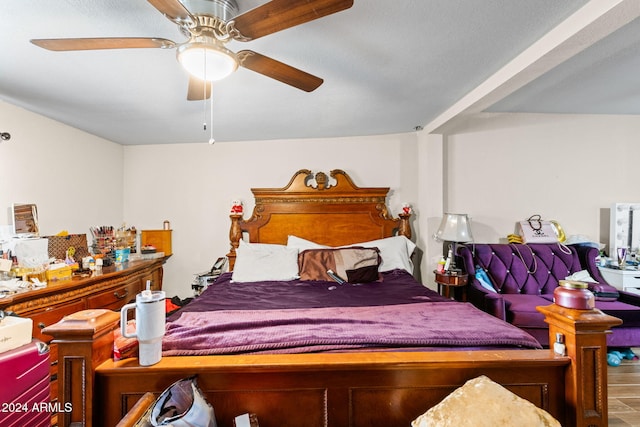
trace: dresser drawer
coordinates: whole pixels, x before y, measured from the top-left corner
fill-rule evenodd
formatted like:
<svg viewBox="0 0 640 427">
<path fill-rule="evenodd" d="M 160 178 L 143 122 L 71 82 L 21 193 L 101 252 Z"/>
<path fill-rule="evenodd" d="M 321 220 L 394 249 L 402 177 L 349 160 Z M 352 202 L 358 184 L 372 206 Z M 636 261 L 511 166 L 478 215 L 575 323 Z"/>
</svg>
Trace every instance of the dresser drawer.
<svg viewBox="0 0 640 427">
<path fill-rule="evenodd" d="M 600 268 L 600 271 L 604 279 L 611 285 L 621 290 L 637 293 L 640 288 L 640 271 L 634 270 L 621 270 L 606 268 Z"/>
<path fill-rule="evenodd" d="M 51 336 L 43 334 L 41 330 L 59 321 L 65 316 L 86 309 L 84 300 L 78 300 L 73 302 L 65 304 L 48 307 L 41 311 L 27 314 L 33 321 L 33 338 L 40 340 L 47 343 L 53 338 Z"/>
<path fill-rule="evenodd" d="M 101 308 L 113 310 L 118 310 L 127 303 L 135 299 L 136 294 L 141 291 L 140 279 L 136 279 L 114 288 L 99 293 L 93 296 L 87 298 L 87 309 Z"/>
<path fill-rule="evenodd" d="M 625 290 L 628 288 L 640 288 L 640 271 L 625 271 L 625 273 L 623 276 L 623 286 Z"/>
</svg>

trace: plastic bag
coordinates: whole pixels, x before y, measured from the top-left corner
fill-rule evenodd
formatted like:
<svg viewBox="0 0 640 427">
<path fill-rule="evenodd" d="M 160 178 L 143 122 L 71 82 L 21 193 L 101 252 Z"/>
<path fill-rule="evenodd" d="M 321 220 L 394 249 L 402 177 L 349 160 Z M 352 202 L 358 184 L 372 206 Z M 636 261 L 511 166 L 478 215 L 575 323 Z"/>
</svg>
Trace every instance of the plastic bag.
<svg viewBox="0 0 640 427">
<path fill-rule="evenodd" d="M 195 427 L 217 427 L 214 411 L 213 407 L 208 403 L 198 386 L 195 377 L 190 377 L 175 382 L 161 394 L 151 407 L 150 420 L 151 426 Z"/>
</svg>

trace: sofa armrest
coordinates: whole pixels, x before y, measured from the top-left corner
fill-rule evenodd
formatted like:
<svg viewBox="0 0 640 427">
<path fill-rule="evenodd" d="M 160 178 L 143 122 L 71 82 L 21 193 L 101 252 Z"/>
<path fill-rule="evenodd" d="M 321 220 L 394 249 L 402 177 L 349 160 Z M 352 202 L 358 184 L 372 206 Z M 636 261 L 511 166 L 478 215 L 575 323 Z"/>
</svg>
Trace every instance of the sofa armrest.
<svg viewBox="0 0 640 427">
<path fill-rule="evenodd" d="M 502 320 L 506 322 L 506 306 L 505 301 L 501 294 L 488 292 L 485 296 L 485 305 L 486 309 L 485 311 Z"/>
<path fill-rule="evenodd" d="M 591 246 L 580 245 L 576 245 L 575 247 L 582 269 L 586 270 L 593 279 L 599 283 L 609 285 L 602 275 L 596 263 L 596 258 L 599 254 L 599 250 Z"/>
<path fill-rule="evenodd" d="M 601 273 L 596 263 L 596 258 L 599 254 L 599 250 L 591 246 L 577 245 L 575 248 L 582 268 L 588 272 L 589 274 L 597 283 L 589 283 L 589 288 L 595 295 L 597 300 L 608 301 L 620 300 L 621 292 L 616 288 L 608 283 Z M 640 296 L 636 296 L 632 294 L 628 294 L 625 298 L 629 301 L 636 301 L 638 303 L 628 302 L 633 305 L 640 305 Z"/>
<path fill-rule="evenodd" d="M 473 305 L 494 316 L 506 321 L 506 311 L 504 298 L 499 293 L 486 290 L 475 277 L 470 277 L 467 292 L 467 298 Z"/>
<path fill-rule="evenodd" d="M 473 259 L 474 254 L 473 253 L 472 247 L 464 245 L 460 245 L 457 247 L 456 260 L 456 264 L 463 269 L 461 270 L 465 272 L 469 275 L 472 279 L 475 275 L 475 265 Z"/>
<path fill-rule="evenodd" d="M 462 245 L 458 247 L 457 253 L 460 265 L 469 276 L 467 295 L 467 300 L 480 309 L 494 316 L 506 321 L 506 309 L 505 302 L 501 294 L 496 292 L 492 292 L 483 287 L 475 277 L 476 271 L 474 261 L 474 251 L 472 246 Z"/>
</svg>

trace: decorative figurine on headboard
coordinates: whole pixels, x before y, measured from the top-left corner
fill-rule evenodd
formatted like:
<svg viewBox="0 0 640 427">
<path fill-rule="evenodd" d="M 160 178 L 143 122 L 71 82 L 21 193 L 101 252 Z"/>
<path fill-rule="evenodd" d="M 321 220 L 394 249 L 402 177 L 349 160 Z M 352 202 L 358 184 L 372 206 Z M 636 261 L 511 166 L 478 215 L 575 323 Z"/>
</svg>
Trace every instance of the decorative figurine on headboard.
<svg viewBox="0 0 640 427">
<path fill-rule="evenodd" d="M 408 203 L 403 203 L 402 206 L 402 213 L 406 215 L 408 215 L 412 213 L 412 209 L 410 204 Z"/>
<path fill-rule="evenodd" d="M 231 214 L 236 215 L 242 215 L 243 213 L 243 206 L 241 201 L 239 200 L 233 200 L 232 202 L 232 206 L 230 212 Z"/>
</svg>

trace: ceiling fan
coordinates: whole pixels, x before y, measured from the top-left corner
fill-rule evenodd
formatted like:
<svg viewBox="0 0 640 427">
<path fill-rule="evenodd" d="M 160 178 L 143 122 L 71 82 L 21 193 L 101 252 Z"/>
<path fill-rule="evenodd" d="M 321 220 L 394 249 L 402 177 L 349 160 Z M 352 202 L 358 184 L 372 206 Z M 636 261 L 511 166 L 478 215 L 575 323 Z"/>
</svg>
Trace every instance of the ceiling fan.
<svg viewBox="0 0 640 427">
<path fill-rule="evenodd" d="M 108 49 L 147 48 L 177 49 L 177 59 L 190 74 L 187 100 L 204 100 L 210 97 L 212 81 L 217 81 L 231 74 L 240 66 L 310 93 L 323 83 L 322 79 L 276 60 L 250 50 L 245 50 L 235 53 L 227 49 L 224 45 L 231 40 L 246 42 L 350 8 L 354 0 L 273 0 L 239 15 L 236 0 L 148 0 L 154 7 L 177 25 L 188 40 L 180 44 L 163 38 L 88 38 L 32 39 L 33 44 L 52 51 L 66 51 Z"/>
</svg>

